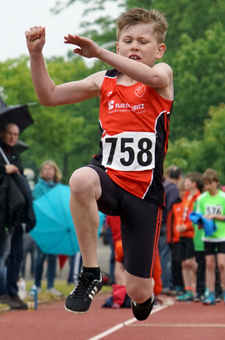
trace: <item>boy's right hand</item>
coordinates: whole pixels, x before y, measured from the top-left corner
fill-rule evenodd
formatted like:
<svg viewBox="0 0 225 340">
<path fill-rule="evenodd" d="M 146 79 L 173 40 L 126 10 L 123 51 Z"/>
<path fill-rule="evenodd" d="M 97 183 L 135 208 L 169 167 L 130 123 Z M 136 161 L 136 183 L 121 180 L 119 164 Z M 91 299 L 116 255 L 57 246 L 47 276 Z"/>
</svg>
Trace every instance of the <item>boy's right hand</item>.
<svg viewBox="0 0 225 340">
<path fill-rule="evenodd" d="M 36 52 L 41 52 L 45 43 L 45 27 L 37 26 L 33 26 L 35 27 L 31 27 L 30 30 L 25 32 L 27 46 L 29 51 L 29 53 Z"/>
</svg>

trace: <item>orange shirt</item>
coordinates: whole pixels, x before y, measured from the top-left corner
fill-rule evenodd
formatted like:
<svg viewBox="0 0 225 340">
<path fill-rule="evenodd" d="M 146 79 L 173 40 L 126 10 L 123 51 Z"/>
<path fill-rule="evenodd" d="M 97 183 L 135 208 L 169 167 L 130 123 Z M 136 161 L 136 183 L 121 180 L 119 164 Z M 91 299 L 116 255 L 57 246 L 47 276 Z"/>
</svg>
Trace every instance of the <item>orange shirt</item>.
<svg viewBox="0 0 225 340">
<path fill-rule="evenodd" d="M 182 201 L 176 203 L 174 203 L 171 208 L 167 216 L 166 226 L 167 228 L 167 243 L 174 243 L 179 242 L 180 238 L 180 233 L 177 229 L 176 227 L 177 227 L 182 219 L 183 210 L 182 207 Z"/>
<path fill-rule="evenodd" d="M 201 192 L 199 191 L 192 197 L 190 197 L 190 193 L 188 192 L 186 192 L 182 200 L 182 214 L 179 222 L 177 222 L 181 225 L 185 224 L 186 229 L 184 232 L 180 233 L 180 236 L 192 238 L 194 238 L 195 231 L 194 228 L 192 221 L 188 217 L 191 212 L 192 212 L 194 207 L 194 203 L 199 195 L 201 195 Z"/>
</svg>

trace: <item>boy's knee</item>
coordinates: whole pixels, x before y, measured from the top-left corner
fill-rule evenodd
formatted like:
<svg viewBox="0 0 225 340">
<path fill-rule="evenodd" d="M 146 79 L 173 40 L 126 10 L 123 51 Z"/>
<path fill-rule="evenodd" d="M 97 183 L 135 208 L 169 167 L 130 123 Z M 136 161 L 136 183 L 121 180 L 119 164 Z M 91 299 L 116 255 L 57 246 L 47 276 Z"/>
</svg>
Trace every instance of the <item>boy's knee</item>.
<svg viewBox="0 0 225 340">
<path fill-rule="evenodd" d="M 80 190 L 79 189 L 82 183 L 83 186 L 83 178 L 82 174 L 81 174 L 76 171 L 74 171 L 70 178 L 69 183 L 70 188 L 71 192 L 71 193 L 75 193 Z"/>
<path fill-rule="evenodd" d="M 71 194 L 74 197 L 83 198 L 81 197 L 91 196 L 95 194 L 96 182 L 96 178 L 97 174 L 92 170 L 87 167 L 86 168 L 82 168 L 75 171 L 72 175 L 70 179 L 69 183 Z"/>
<path fill-rule="evenodd" d="M 216 267 L 214 263 L 208 263 L 206 267 L 208 271 L 213 272 L 214 274 L 215 270 Z"/>
<path fill-rule="evenodd" d="M 135 284 L 131 283 L 133 284 L 127 284 L 127 293 L 130 298 L 134 301 L 138 303 L 142 303 L 149 299 L 153 291 L 153 287 L 151 284 L 147 284 L 147 286 L 143 286 L 140 284 Z"/>
<path fill-rule="evenodd" d="M 72 175 L 70 179 L 69 183 L 71 194 L 74 197 L 80 197 L 86 194 L 86 193 L 89 189 L 89 187 L 87 181 L 85 177 L 81 172 L 75 171 Z"/>
<path fill-rule="evenodd" d="M 222 263 L 218 263 L 218 267 L 220 272 L 225 272 L 225 263 L 221 262 Z"/>
</svg>

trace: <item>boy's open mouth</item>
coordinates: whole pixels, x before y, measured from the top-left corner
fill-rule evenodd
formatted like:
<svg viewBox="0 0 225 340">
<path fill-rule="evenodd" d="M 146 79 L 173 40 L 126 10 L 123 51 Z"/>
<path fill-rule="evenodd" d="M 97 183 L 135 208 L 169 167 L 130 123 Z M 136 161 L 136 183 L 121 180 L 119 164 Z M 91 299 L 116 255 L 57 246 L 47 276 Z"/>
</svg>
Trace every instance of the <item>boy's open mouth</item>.
<svg viewBox="0 0 225 340">
<path fill-rule="evenodd" d="M 134 60 L 140 60 L 140 57 L 136 55 L 132 55 L 128 57 L 131 59 Z"/>
</svg>

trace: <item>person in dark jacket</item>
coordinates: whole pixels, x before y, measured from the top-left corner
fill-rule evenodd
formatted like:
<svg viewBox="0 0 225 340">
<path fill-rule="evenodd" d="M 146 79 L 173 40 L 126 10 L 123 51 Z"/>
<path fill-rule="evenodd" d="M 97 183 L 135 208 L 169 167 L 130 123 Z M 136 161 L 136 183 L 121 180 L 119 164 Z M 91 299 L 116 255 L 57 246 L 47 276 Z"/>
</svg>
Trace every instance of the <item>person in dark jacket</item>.
<svg viewBox="0 0 225 340">
<path fill-rule="evenodd" d="M 27 305 L 18 297 L 18 289 L 17 282 L 19 278 L 20 267 L 23 256 L 23 229 L 21 225 L 22 211 L 17 213 L 17 219 L 14 219 L 11 226 L 6 223 L 5 229 L 1 224 L 0 237 L 0 304 L 8 304 L 13 309 L 20 309 L 27 310 Z M 13 176 L 16 174 L 23 174 L 23 170 L 19 154 L 15 148 L 19 135 L 19 127 L 13 123 L 8 123 L 0 133 L 0 143 L 1 149 L 4 153 L 4 154 L 0 153 L 0 173 L 1 179 L 5 178 L 9 179 L 8 175 Z M 10 164 L 6 164 L 4 157 L 5 154 Z M 7 268 L 7 277 L 5 277 L 5 265 Z M 5 202 L 5 210 L 7 207 L 9 202 Z"/>
</svg>

